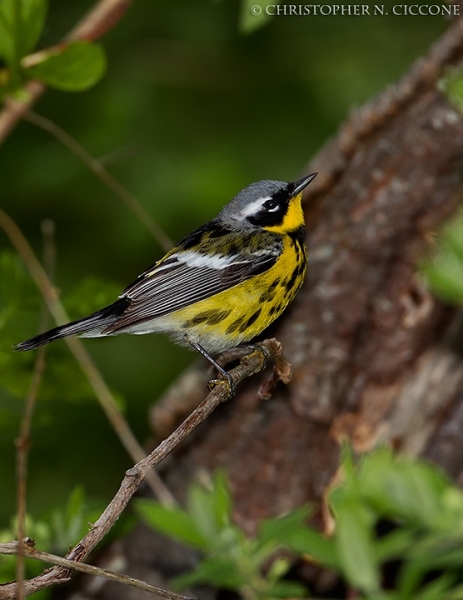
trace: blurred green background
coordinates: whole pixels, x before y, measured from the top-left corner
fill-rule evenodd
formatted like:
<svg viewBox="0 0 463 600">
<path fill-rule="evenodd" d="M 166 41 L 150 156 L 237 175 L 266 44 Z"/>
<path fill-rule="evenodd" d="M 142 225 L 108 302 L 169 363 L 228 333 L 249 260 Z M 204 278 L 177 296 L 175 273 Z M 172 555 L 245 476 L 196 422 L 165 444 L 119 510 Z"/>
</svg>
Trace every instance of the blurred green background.
<svg viewBox="0 0 463 600">
<path fill-rule="evenodd" d="M 72 95 L 48 90 L 35 111 L 57 122 L 98 158 L 103 156 L 111 173 L 127 186 L 175 241 L 216 214 L 231 197 L 250 182 L 264 178 L 290 180 L 299 176 L 307 161 L 336 130 L 353 106 L 361 104 L 400 76 L 415 58 L 423 54 L 447 24 L 442 17 L 280 17 L 270 19 L 263 28 L 246 35 L 239 32 L 240 5 L 234 0 L 212 1 L 200 0 L 136 0 L 126 16 L 103 40 L 108 56 L 108 71 L 103 80 L 90 91 Z M 140 273 L 162 255 L 161 249 L 138 220 L 80 161 L 49 134 L 28 123 L 21 123 L 0 148 L 0 205 L 15 219 L 37 252 L 41 253 L 40 221 L 51 218 L 56 224 L 57 260 L 55 282 L 72 317 L 82 316 L 108 302 Z M 83 484 L 89 499 L 107 502 L 131 464 L 63 342 L 49 346 L 48 365 L 33 424 L 28 493 L 30 513 L 37 519 L 64 502 L 76 484 Z M 12 259 L 6 237 L 0 231 L 0 509 L 0 529 L 7 525 L 15 509 L 15 442 L 34 358 L 33 354 L 13 354 L 11 345 L 36 333 L 40 316 L 40 297 L 20 263 Z M 117 395 L 139 440 L 150 435 L 146 417 L 148 408 L 194 355 L 173 345 L 162 336 L 125 336 L 84 342 Z M 41 48 L 58 41 L 94 3 L 86 0 L 52 0 Z"/>
</svg>

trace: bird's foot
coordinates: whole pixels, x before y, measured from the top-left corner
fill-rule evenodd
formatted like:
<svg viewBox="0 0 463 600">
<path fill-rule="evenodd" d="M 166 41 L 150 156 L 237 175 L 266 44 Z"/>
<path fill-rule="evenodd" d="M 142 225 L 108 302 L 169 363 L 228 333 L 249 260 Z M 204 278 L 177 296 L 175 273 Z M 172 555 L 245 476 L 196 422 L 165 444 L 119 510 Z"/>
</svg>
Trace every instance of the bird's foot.
<svg viewBox="0 0 463 600">
<path fill-rule="evenodd" d="M 225 401 L 233 397 L 236 393 L 236 386 L 230 374 L 223 370 L 221 373 L 222 377 L 209 380 L 208 384 L 208 388 L 211 392 L 217 385 L 223 385 L 227 390 L 227 395 L 223 401 Z"/>
</svg>

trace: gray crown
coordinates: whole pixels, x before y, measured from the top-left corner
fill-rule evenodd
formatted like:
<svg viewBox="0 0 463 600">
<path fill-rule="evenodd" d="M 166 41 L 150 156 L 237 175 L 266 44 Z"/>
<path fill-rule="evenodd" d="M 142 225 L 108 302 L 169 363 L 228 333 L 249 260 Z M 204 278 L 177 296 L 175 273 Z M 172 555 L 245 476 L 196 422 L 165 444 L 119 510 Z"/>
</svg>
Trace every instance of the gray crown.
<svg viewBox="0 0 463 600">
<path fill-rule="evenodd" d="M 277 192 L 281 191 L 287 188 L 289 184 L 286 182 L 271 180 L 263 180 L 251 184 L 236 195 L 217 215 L 217 219 L 226 224 L 231 225 L 235 225 L 239 223 L 241 227 L 253 228 L 252 224 L 240 216 L 242 210 L 257 200 L 263 198 L 267 198 L 272 196 Z"/>
</svg>

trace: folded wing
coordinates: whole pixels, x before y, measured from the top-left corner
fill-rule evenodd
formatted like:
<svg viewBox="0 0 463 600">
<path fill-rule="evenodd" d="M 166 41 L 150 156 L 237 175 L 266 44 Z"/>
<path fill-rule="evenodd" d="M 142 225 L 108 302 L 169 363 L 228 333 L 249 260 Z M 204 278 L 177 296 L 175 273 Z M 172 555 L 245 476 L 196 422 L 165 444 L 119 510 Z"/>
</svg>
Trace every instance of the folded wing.
<svg viewBox="0 0 463 600">
<path fill-rule="evenodd" d="M 103 333 L 108 334 L 115 333 L 141 322 L 164 316 L 229 289 L 248 279 L 264 272 L 272 267 L 278 259 L 282 250 L 281 243 L 272 243 L 263 248 L 254 248 L 252 252 L 235 250 L 229 254 L 221 253 L 220 249 L 230 247 L 226 244 L 217 245 L 217 251 L 205 253 L 193 250 L 185 250 L 180 247 L 139 277 L 133 284 L 128 287 L 120 297 L 129 300 L 129 304 L 117 321 L 105 329 Z M 243 246 L 248 249 L 248 245 Z"/>
</svg>

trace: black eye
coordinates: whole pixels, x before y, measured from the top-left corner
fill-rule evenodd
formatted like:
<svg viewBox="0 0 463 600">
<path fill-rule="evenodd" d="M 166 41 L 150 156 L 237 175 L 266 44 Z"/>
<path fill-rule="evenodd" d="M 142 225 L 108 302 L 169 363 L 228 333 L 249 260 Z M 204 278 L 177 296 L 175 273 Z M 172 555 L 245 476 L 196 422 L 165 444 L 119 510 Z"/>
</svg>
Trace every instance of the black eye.
<svg viewBox="0 0 463 600">
<path fill-rule="evenodd" d="M 276 200 L 272 199 L 270 199 L 263 203 L 263 207 L 268 211 L 270 212 L 274 212 L 278 209 L 279 205 L 279 204 Z"/>
</svg>

